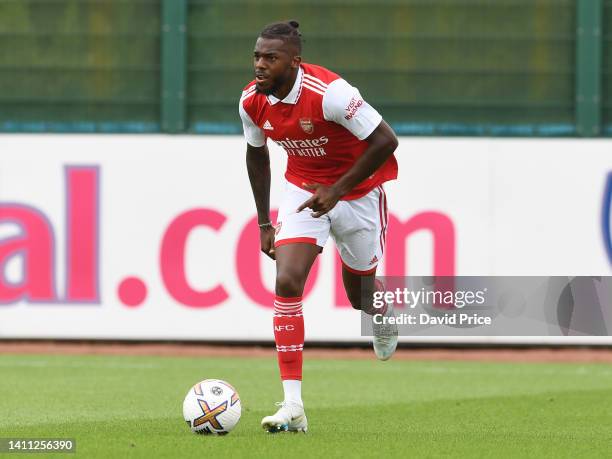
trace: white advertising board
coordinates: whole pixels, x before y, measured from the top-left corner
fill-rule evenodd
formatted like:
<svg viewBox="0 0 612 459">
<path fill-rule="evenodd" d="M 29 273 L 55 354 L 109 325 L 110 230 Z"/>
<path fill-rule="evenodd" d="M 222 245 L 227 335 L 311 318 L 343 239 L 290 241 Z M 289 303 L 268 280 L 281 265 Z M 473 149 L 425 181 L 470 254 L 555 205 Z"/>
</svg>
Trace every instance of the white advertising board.
<svg viewBox="0 0 612 459">
<path fill-rule="evenodd" d="M 274 280 L 274 263 L 260 254 L 254 204 L 246 172 L 242 137 L 190 136 L 122 136 L 0 135 L 0 338 L 174 339 L 187 340 L 272 340 L 271 312 Z M 378 273 L 382 275 L 611 275 L 612 262 L 605 248 L 610 243 L 607 182 L 612 166 L 612 144 L 604 140 L 564 140 L 402 138 L 396 154 L 400 165 L 400 179 L 386 185 L 391 215 L 385 256 Z M 313 270 L 305 298 L 306 336 L 309 341 L 360 341 L 360 320 L 343 295 L 338 261 L 331 239 Z M 271 205 L 277 207 L 283 190 L 284 153 L 270 145 L 273 174 Z M 488 338 L 461 338 L 465 342 L 565 342 L 571 338 Z M 406 341 L 440 341 L 444 339 L 409 337 Z M 608 342 L 606 338 L 584 338 L 589 342 Z"/>
</svg>

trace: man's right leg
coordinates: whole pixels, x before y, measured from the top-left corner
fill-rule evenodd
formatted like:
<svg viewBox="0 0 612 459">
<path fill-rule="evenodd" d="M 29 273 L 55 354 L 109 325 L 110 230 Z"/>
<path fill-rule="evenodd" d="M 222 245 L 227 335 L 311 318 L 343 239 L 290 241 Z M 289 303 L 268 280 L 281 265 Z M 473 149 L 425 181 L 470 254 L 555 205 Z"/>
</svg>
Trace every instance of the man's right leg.
<svg viewBox="0 0 612 459">
<path fill-rule="evenodd" d="M 308 192 L 288 183 L 279 209 L 275 247 L 275 253 L 277 273 L 276 278 L 274 310 L 274 336 L 277 347 L 279 367 L 284 391 L 284 400 L 281 407 L 275 415 L 265 417 L 262 421 L 262 425 L 267 431 L 290 430 L 306 431 L 307 424 L 301 396 L 302 372 L 302 358 L 304 339 L 304 325 L 302 309 L 302 297 L 306 281 L 312 265 L 325 243 L 329 235 L 330 221 L 327 215 L 314 219 L 309 209 L 296 213 L 296 209 L 313 195 Z"/>
<path fill-rule="evenodd" d="M 305 283 L 313 263 L 321 249 L 318 245 L 307 243 L 290 243 L 278 246 L 275 251 L 277 268 L 276 287 L 276 294 L 274 306 L 274 335 L 277 348 L 278 361 L 284 392 L 284 401 L 276 414 L 265 417 L 262 421 L 262 427 L 271 432 L 286 430 L 307 431 L 307 423 L 301 396 L 302 364 L 302 358 L 304 339 L 304 323 L 302 309 L 302 297 Z"/>
<path fill-rule="evenodd" d="M 317 256 L 322 249 L 316 245 L 305 243 L 292 243 L 276 247 L 276 263 L 277 267 L 275 308 L 274 315 L 274 333 L 277 349 L 280 373 L 285 393 L 285 401 L 293 400 L 301 403 L 302 358 L 304 339 L 304 325 L 302 307 L 302 297 L 306 281 L 311 268 Z"/>
</svg>

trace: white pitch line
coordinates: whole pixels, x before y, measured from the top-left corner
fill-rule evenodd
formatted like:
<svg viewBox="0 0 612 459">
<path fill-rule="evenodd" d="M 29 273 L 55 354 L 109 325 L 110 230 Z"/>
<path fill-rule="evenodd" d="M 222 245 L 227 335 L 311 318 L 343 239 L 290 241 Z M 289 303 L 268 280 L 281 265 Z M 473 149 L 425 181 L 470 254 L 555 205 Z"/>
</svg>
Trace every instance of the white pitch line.
<svg viewBox="0 0 612 459">
<path fill-rule="evenodd" d="M 63 362 L 35 361 L 26 361 L 10 362 L 2 361 L 0 356 L 0 367 L 11 368 L 9 367 L 52 368 L 101 368 L 124 369 L 156 369 L 161 368 L 161 366 L 148 363 L 144 363 L 140 364 L 136 363 L 85 363 Z"/>
</svg>

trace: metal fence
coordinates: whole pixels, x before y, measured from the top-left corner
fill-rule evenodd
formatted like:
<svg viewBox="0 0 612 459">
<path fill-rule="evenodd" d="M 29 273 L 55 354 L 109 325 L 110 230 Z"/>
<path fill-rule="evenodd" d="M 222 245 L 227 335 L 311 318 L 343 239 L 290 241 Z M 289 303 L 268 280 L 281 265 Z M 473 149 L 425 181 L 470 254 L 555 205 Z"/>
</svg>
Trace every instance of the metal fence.
<svg viewBox="0 0 612 459">
<path fill-rule="evenodd" d="M 361 89 L 362 93 L 402 135 L 612 136 L 612 0 L 330 0 L 0 0 L 0 132 L 146 132 L 241 133 L 237 107 L 240 91 L 252 77 L 251 49 L 264 24 L 277 20 L 294 18 L 300 20 L 304 41 L 303 60 L 327 66 Z"/>
<path fill-rule="evenodd" d="M 103 1 L 71 0 L 0 0 L 0 131 L 58 132 L 125 132 L 154 132 L 160 129 L 160 0 Z"/>
</svg>

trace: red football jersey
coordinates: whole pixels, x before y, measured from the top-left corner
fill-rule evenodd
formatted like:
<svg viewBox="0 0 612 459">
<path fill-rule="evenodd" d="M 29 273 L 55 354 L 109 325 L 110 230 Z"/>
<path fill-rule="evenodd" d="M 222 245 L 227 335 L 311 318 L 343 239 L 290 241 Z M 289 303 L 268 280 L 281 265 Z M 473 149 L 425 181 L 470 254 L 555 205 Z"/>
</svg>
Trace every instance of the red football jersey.
<svg viewBox="0 0 612 459">
<path fill-rule="evenodd" d="M 331 185 L 350 169 L 368 146 L 365 140 L 381 122 L 382 118 L 361 96 L 358 90 L 334 73 L 320 66 L 302 63 L 300 67 L 294 86 L 288 95 L 281 101 L 272 95 L 267 96 L 256 91 L 255 80 L 245 87 L 240 100 L 240 113 L 247 142 L 256 147 L 264 145 L 268 137 L 285 149 L 288 155 L 287 169 L 285 175 L 287 180 L 299 187 L 304 183 L 317 183 Z M 342 199 L 346 200 L 355 199 L 365 195 L 380 184 L 397 177 L 397 162 L 393 154 L 374 174 L 359 184 Z"/>
</svg>

